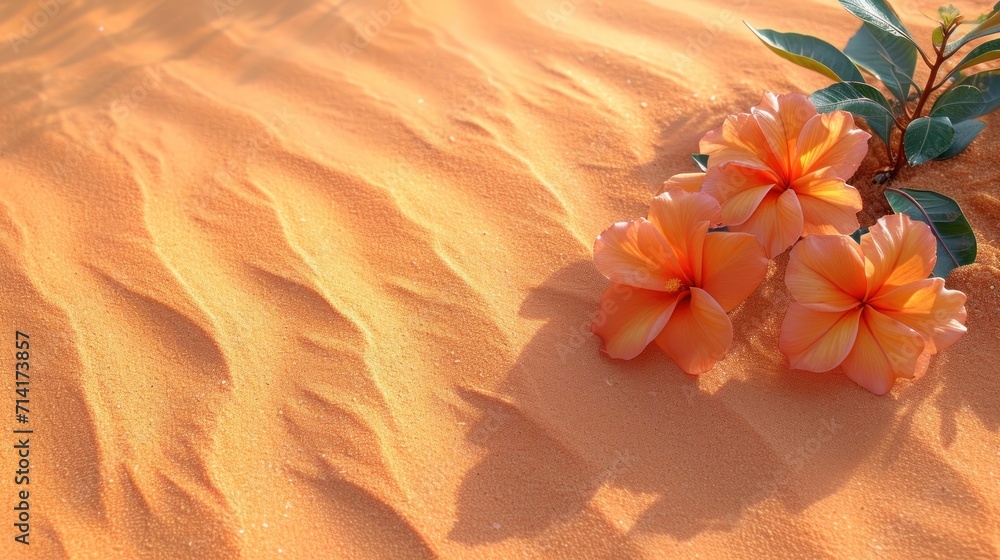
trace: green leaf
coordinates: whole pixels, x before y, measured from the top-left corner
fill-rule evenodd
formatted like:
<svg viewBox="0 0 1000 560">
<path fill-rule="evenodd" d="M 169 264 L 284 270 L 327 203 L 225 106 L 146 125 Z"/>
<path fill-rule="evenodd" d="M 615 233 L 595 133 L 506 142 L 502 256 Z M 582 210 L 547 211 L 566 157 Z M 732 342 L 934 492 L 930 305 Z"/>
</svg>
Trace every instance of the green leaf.
<svg viewBox="0 0 1000 560">
<path fill-rule="evenodd" d="M 890 142 L 892 128 L 895 122 L 889 102 L 881 92 L 873 87 L 863 83 L 844 82 L 835 84 L 811 94 L 810 99 L 820 113 L 827 113 L 839 110 L 845 110 L 860 118 L 864 118 L 870 128 L 888 146 Z"/>
<path fill-rule="evenodd" d="M 938 11 L 942 22 L 945 27 L 949 26 L 956 20 L 961 17 L 960 11 L 953 5 L 941 6 Z"/>
<path fill-rule="evenodd" d="M 911 218 L 929 225 L 937 241 L 937 261 L 932 276 L 944 278 L 955 268 L 975 263 L 977 253 L 977 242 L 972 228 L 957 202 L 950 198 L 934 192 L 908 189 L 887 189 L 885 195 L 890 205 L 896 213 L 905 214 Z"/>
<path fill-rule="evenodd" d="M 984 104 L 980 111 L 966 118 L 971 119 L 978 118 L 986 115 L 1000 107 L 1000 70 L 993 70 L 967 76 L 957 81 L 954 87 L 967 86 L 971 86 L 977 88 L 982 93 L 984 100 Z"/>
<path fill-rule="evenodd" d="M 980 115 L 986 104 L 982 92 L 973 86 L 964 85 L 954 87 L 943 94 L 935 103 L 930 113 L 930 117 L 948 117 L 952 123 L 958 123 Z"/>
<path fill-rule="evenodd" d="M 914 166 L 920 165 L 939 156 L 949 149 L 952 144 L 956 131 L 947 117 L 921 117 L 911 122 L 907 129 L 904 142 L 904 146 L 909 165 Z"/>
<path fill-rule="evenodd" d="M 984 21 L 967 34 L 954 42 L 948 45 L 945 51 L 948 54 L 955 52 L 970 41 L 993 34 L 1000 32 L 1000 9 L 995 7 L 993 12 L 988 15 Z"/>
<path fill-rule="evenodd" d="M 697 167 L 703 172 L 707 172 L 709 157 L 708 155 L 700 154 L 691 154 L 691 157 Z"/>
<path fill-rule="evenodd" d="M 935 47 L 940 47 L 944 40 L 944 30 L 940 27 L 936 27 L 932 33 L 932 41 Z"/>
<path fill-rule="evenodd" d="M 748 23 L 744 22 L 753 33 L 771 50 L 783 58 L 803 67 L 817 72 L 829 78 L 839 81 L 851 81 L 864 82 L 864 78 L 851 60 L 838 49 L 832 45 L 820 39 L 814 37 L 792 33 L 782 33 L 771 30 L 757 30 Z"/>
<path fill-rule="evenodd" d="M 956 68 L 955 71 L 963 70 L 973 66 L 994 60 L 1000 57 L 1000 39 L 996 39 L 982 44 L 978 46 L 967 55 L 963 59 Z"/>
<path fill-rule="evenodd" d="M 882 30 L 897 36 L 907 39 L 915 45 L 911 34 L 888 3 L 884 0 L 838 0 L 847 10 L 860 19 Z"/>
<path fill-rule="evenodd" d="M 844 52 L 853 62 L 882 81 L 893 95 L 904 104 L 907 100 L 911 85 L 914 85 L 913 78 L 918 56 L 917 50 L 911 41 L 884 31 L 866 22 L 849 41 Z"/>
<path fill-rule="evenodd" d="M 934 159 L 945 160 L 956 156 L 963 152 L 979 135 L 984 129 L 986 125 L 985 122 L 974 120 L 967 120 L 954 125 L 956 133 L 951 146 L 946 152 Z"/>
<path fill-rule="evenodd" d="M 857 243 L 861 243 L 861 237 L 869 232 L 869 228 L 860 228 L 851 235 L 852 239 L 854 239 Z"/>
</svg>

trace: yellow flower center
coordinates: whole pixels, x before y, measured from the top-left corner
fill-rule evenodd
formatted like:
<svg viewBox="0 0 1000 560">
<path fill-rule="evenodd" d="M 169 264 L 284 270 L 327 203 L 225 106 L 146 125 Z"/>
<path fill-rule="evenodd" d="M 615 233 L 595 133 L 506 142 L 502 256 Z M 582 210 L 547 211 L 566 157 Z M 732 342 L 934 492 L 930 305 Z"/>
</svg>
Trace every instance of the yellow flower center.
<svg viewBox="0 0 1000 560">
<path fill-rule="evenodd" d="M 664 287 L 666 291 L 671 293 L 680 291 L 684 286 L 680 279 L 676 278 L 671 278 L 665 283 Z"/>
</svg>

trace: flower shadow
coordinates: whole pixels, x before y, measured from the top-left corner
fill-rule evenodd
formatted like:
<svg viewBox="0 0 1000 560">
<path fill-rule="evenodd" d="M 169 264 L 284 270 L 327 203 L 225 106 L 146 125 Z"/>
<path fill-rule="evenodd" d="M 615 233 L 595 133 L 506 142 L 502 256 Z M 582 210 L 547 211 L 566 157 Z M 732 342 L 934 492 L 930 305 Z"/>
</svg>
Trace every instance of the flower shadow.
<svg viewBox="0 0 1000 560">
<path fill-rule="evenodd" d="M 520 311 L 524 319 L 544 321 L 494 394 L 466 387 L 458 393 L 479 420 L 470 425 L 466 441 L 484 451 L 481 460 L 466 474 L 459 488 L 456 520 L 449 537 L 469 545 L 515 538 L 547 539 L 583 524 L 589 529 L 575 535 L 618 554 L 627 554 L 634 533 L 668 534 L 679 540 L 690 540 L 705 531 L 731 529 L 763 503 L 776 499 L 786 511 L 800 511 L 840 488 L 859 464 L 876 451 L 891 429 L 898 401 L 871 396 L 842 377 L 792 374 L 776 355 L 776 325 L 783 309 L 780 265 L 773 266 L 766 284 L 733 316 L 738 328 L 731 357 L 701 378 L 686 375 L 654 347 L 628 362 L 609 359 L 598 352 L 598 341 L 588 330 L 606 282 L 587 260 L 560 269 L 529 294 Z"/>
<path fill-rule="evenodd" d="M 968 296 L 967 307 L 969 318 L 967 322 L 968 331 L 958 343 L 943 354 L 938 377 L 943 389 L 936 395 L 936 403 L 942 415 L 941 438 L 946 445 L 951 445 L 956 439 L 961 416 L 965 412 L 972 412 L 986 429 L 994 433 L 1000 432 L 1000 379 L 997 375 L 997 368 L 991 365 L 996 358 L 996 344 L 1000 337 L 1000 322 L 990 319 L 995 313 L 1000 296 L 994 286 L 1000 285 L 1000 269 L 986 264 L 974 264 L 954 271 L 947 280 L 948 288 L 964 291 Z"/>
</svg>

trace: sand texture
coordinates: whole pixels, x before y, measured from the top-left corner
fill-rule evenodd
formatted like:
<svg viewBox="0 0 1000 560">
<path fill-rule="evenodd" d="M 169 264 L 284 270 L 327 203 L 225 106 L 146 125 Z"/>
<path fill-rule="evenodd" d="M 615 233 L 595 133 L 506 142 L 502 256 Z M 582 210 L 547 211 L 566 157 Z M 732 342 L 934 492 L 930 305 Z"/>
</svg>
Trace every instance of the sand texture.
<svg viewBox="0 0 1000 560">
<path fill-rule="evenodd" d="M 737 336 L 729 357 L 701 378 L 687 377 L 654 346 L 631 362 L 609 360 L 588 328 L 607 282 L 592 265 L 593 239 L 610 224 L 642 216 L 664 179 L 693 169 L 689 157 L 703 133 L 759 101 L 764 90 L 809 93 L 830 83 L 769 53 L 742 24 L 818 35 L 842 47 L 860 24 L 833 0 L 348 0 L 184 0 L 143 2 L 58 0 L 58 10 L 27 39 L 21 30 L 42 8 L 35 0 L 0 4 L 0 313 L 3 374 L 0 429 L 0 558 L 187 559 L 344 558 L 987 558 L 1000 556 L 1000 157 L 1000 116 L 962 157 L 905 172 L 897 186 L 938 189 L 961 202 L 980 239 L 979 263 L 953 272 L 947 284 L 968 294 L 969 333 L 916 382 L 901 381 L 886 398 L 869 394 L 842 375 L 792 372 L 776 347 L 788 295 L 782 282 L 788 254 L 774 261 L 761 288 L 732 314 Z M 14 330 L 31 336 L 31 548 L 15 543 Z M 899 2 L 902 18 L 922 37 L 929 37 L 934 2 Z M 855 182 L 872 202 L 881 196 L 868 184 L 884 155 L 875 142 Z M 980 14 L 994 3 L 968 0 L 959 7 Z"/>
</svg>

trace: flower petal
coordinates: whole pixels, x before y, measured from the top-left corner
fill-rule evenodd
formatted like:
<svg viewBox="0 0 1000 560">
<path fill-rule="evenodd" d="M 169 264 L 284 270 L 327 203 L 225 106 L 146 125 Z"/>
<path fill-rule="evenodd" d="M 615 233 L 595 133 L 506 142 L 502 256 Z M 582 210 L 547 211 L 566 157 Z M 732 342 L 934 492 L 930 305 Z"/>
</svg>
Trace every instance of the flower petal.
<svg viewBox="0 0 1000 560">
<path fill-rule="evenodd" d="M 618 222 L 598 236 L 594 248 L 594 260 L 599 271 L 613 282 L 655 290 L 666 290 L 665 286 L 674 278 L 678 278 L 685 284 L 690 283 L 690 278 L 686 276 L 669 246 L 657 229 L 645 219 L 641 218 L 631 222 Z"/>
<path fill-rule="evenodd" d="M 731 226 L 745 223 L 753 214 L 758 208 L 763 200 L 773 189 L 773 185 L 769 185 L 750 189 L 744 190 L 725 201 L 722 205 L 723 217 L 723 223 Z"/>
<path fill-rule="evenodd" d="M 726 163 L 709 169 L 702 187 L 703 192 L 712 196 L 723 206 L 723 223 L 730 225 L 744 223 L 758 206 L 760 202 L 779 180 L 769 171 L 736 163 Z"/>
<path fill-rule="evenodd" d="M 888 291 L 871 300 L 869 304 L 885 315 L 900 322 L 921 334 L 927 342 L 925 353 L 935 354 L 954 344 L 966 331 L 965 323 L 967 316 L 965 307 L 966 295 L 959 291 L 945 289 L 945 281 L 940 278 L 930 278 L 907 284 Z"/>
<path fill-rule="evenodd" d="M 803 230 L 803 216 L 795 191 L 787 190 L 782 193 L 771 191 L 762 200 L 756 210 L 747 221 L 741 224 L 729 225 L 732 231 L 746 232 L 755 235 L 764 247 L 769 258 L 773 258 L 783 252 L 801 237 Z"/>
<path fill-rule="evenodd" d="M 851 350 L 857 334 L 861 310 L 834 312 L 817 311 L 793 302 L 786 314 L 782 325 L 779 346 L 780 351 L 788 357 L 792 368 L 816 372 L 823 372 L 831 370 L 841 364 Z"/>
<path fill-rule="evenodd" d="M 745 233 L 713 232 L 707 234 L 704 246 L 700 287 L 706 291 L 721 307 L 727 313 L 734 309 L 756 290 L 767 274 L 768 260 L 763 248 L 754 236 Z"/>
<path fill-rule="evenodd" d="M 873 267 L 869 281 L 869 293 L 876 297 L 882 289 L 888 290 L 915 281 L 925 279 L 931 274 L 936 263 L 937 244 L 930 227 L 921 222 L 915 221 L 903 214 L 892 214 L 879 219 L 877 224 L 871 228 L 868 234 L 862 236 L 861 244 L 865 257 L 872 263 Z"/>
<path fill-rule="evenodd" d="M 758 107 L 778 116 L 785 130 L 785 135 L 793 154 L 796 142 L 805 123 L 818 114 L 814 105 L 805 94 L 795 93 L 776 95 L 770 92 L 766 92 Z"/>
<path fill-rule="evenodd" d="M 903 324 L 867 306 L 862 314 L 855 344 L 842 365 L 846 375 L 855 382 L 871 392 L 880 395 L 887 394 L 898 377 L 912 378 L 919 372 L 918 368 L 925 346 L 925 340 L 920 334 Z"/>
<path fill-rule="evenodd" d="M 676 189 L 656 196 L 650 206 L 649 219 L 663 234 L 666 240 L 672 244 L 676 240 L 682 239 L 686 232 L 703 224 L 714 225 L 721 222 L 721 210 L 718 202 L 713 197 L 701 192 L 691 192 Z"/>
<path fill-rule="evenodd" d="M 792 249 L 786 271 L 785 282 L 795 301 L 817 311 L 840 312 L 858 308 L 866 296 L 867 288 L 864 257 L 858 244 L 848 237 L 819 235 L 806 237 Z"/>
<path fill-rule="evenodd" d="M 658 195 L 678 188 L 690 192 L 699 192 L 707 174 L 703 173 L 687 173 L 675 175 L 663 183 L 657 194 Z"/>
<path fill-rule="evenodd" d="M 700 144 L 700 152 L 710 155 L 710 166 L 728 162 L 734 162 L 761 168 L 769 168 L 779 175 L 785 175 L 788 170 L 789 157 L 795 154 L 795 145 L 804 124 L 818 112 L 805 95 L 799 94 L 776 95 L 768 91 L 750 112 L 728 117 L 721 128 L 712 131 L 705 135 Z"/>
<path fill-rule="evenodd" d="M 751 112 L 766 142 L 774 163 L 772 168 L 777 174 L 788 178 L 791 170 L 790 164 L 791 156 L 789 143 L 784 126 L 777 115 L 763 109 L 754 107 Z"/>
<path fill-rule="evenodd" d="M 660 292 L 613 283 L 611 287 L 602 295 L 599 313 L 591 325 L 591 331 L 602 340 L 601 350 L 613 358 L 632 359 L 641 353 L 643 349 L 659 335 L 672 314 L 677 303 L 687 292 L 674 293 Z"/>
<path fill-rule="evenodd" d="M 659 230 L 670 247 L 688 278 L 695 284 L 700 283 L 702 251 L 705 236 L 710 226 L 721 222 L 721 210 L 717 201 L 706 193 L 692 193 L 677 189 L 670 192 L 659 195 L 653 199 L 649 212 L 649 221 Z"/>
<path fill-rule="evenodd" d="M 709 169 L 722 163 L 732 162 L 754 167 L 774 169 L 776 164 L 771 153 L 766 140 L 755 119 L 748 112 L 727 117 L 722 126 L 705 134 L 700 143 L 700 151 L 704 154 L 709 155 Z"/>
<path fill-rule="evenodd" d="M 846 181 L 855 174 L 868 151 L 868 141 L 871 135 L 855 126 L 853 117 L 849 112 L 836 111 L 831 113 L 817 115 L 809 120 L 802 129 L 797 142 L 799 174 L 807 174 L 825 168 L 831 168 L 835 177 Z"/>
<path fill-rule="evenodd" d="M 834 235 L 839 234 L 848 235 L 854 233 L 860 227 L 857 214 L 862 208 L 862 200 L 859 192 L 855 188 L 845 184 L 843 180 L 833 176 L 833 171 L 828 168 L 819 172 L 801 177 L 794 182 L 791 187 L 797 193 L 804 217 L 803 235 L 824 234 Z"/>
<path fill-rule="evenodd" d="M 730 347 L 733 337 L 732 323 L 726 313 L 708 293 L 698 288 L 691 288 L 689 297 L 677 305 L 672 316 L 656 339 L 657 344 L 688 374 L 696 375 L 709 371 L 717 361 L 723 358 Z"/>
</svg>

